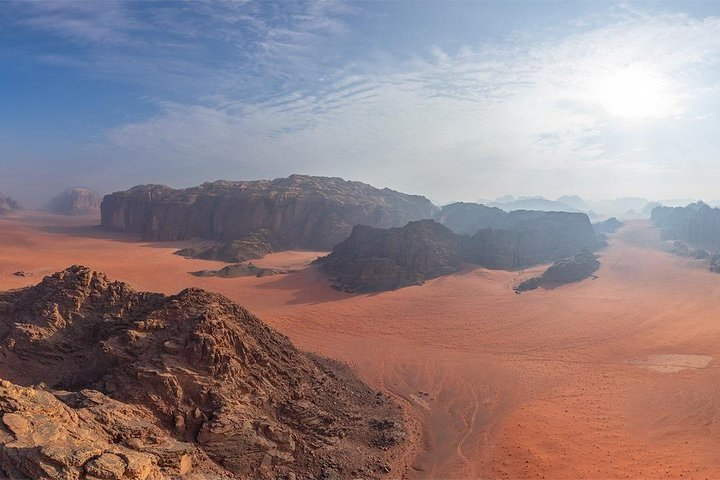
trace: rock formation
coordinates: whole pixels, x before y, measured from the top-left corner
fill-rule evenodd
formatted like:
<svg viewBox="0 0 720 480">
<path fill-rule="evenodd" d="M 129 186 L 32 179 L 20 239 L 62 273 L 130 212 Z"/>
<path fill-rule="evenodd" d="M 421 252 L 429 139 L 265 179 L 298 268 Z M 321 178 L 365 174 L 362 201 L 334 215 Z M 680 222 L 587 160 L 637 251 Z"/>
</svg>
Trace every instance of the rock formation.
<svg viewBox="0 0 720 480">
<path fill-rule="evenodd" d="M 570 283 L 577 282 L 589 277 L 599 268 L 600 264 L 597 259 L 597 255 L 586 249 L 584 249 L 572 258 L 563 259 L 556 262 L 547 269 L 541 276 L 532 278 L 525 281 L 515 287 L 516 292 L 521 292 L 535 289 L 542 286 L 555 286 Z"/>
<path fill-rule="evenodd" d="M 83 267 L 76 266 L 43 279 L 37 286 L 0 293 L 0 400 L 3 416 L 0 431 L 0 475 L 12 478 L 74 478 L 137 479 L 178 478 L 193 472 L 200 478 L 334 478 L 376 478 L 404 436 L 397 406 L 383 395 L 370 390 L 341 365 L 299 352 L 286 338 L 270 329 L 245 309 L 218 295 L 191 288 L 172 296 L 140 292 Z"/>
<path fill-rule="evenodd" d="M 595 223 L 593 225 L 595 232 L 599 234 L 611 234 L 615 232 L 624 225 L 624 222 L 619 221 L 615 216 L 604 221 Z"/>
<path fill-rule="evenodd" d="M 594 249 L 600 245 L 586 215 L 573 213 L 515 211 L 492 222 L 499 228 L 485 228 L 472 235 L 458 235 L 432 220 L 413 222 L 404 227 L 386 230 L 360 226 L 355 227 L 349 238 L 335 247 L 331 254 L 317 261 L 335 288 L 350 292 L 368 292 L 390 290 L 420 283 L 428 279 L 458 271 L 463 262 L 495 269 L 519 269 L 572 256 L 583 248 Z"/>
<path fill-rule="evenodd" d="M 18 203 L 10 197 L 4 195 L 0 193 L 0 215 L 7 213 L 11 211 L 21 209 Z"/>
<path fill-rule="evenodd" d="M 471 235 L 485 228 L 492 228 L 494 224 L 509 214 L 508 213 L 496 207 L 490 207 L 476 203 L 457 202 L 442 207 L 442 209 L 437 219 L 441 224 L 458 234 Z"/>
<path fill-rule="evenodd" d="M 184 257 L 211 260 L 215 260 L 224 261 L 230 263 L 237 263 L 249 260 L 261 258 L 268 254 L 273 252 L 273 244 L 278 245 L 278 241 L 273 239 L 267 232 L 259 232 L 247 236 L 241 239 L 230 241 L 219 245 L 215 245 L 207 247 L 191 247 L 179 250 L 175 253 Z"/>
<path fill-rule="evenodd" d="M 124 192 L 118 192 L 105 196 L 101 208 L 103 226 L 108 229 L 141 233 L 150 240 L 178 240 L 199 237 L 226 242 L 241 239 L 263 231 L 274 237 L 281 248 L 330 249 L 349 235 L 354 225 L 361 224 L 384 228 L 401 226 L 409 221 L 433 217 L 438 209 L 424 197 L 404 194 L 388 189 L 378 189 L 362 183 L 333 178 L 293 175 L 288 178 L 272 180 L 230 182 L 220 181 L 182 190 L 156 185 L 138 186 Z"/>
<path fill-rule="evenodd" d="M 193 272 L 191 274 L 198 277 L 212 277 L 229 278 L 248 277 L 252 276 L 257 277 L 273 276 L 274 275 L 291 273 L 291 270 L 286 270 L 270 268 L 265 268 L 256 266 L 251 263 L 245 264 L 234 264 L 226 266 L 218 270 L 204 270 Z"/>
<path fill-rule="evenodd" d="M 652 209 L 651 219 L 660 230 L 663 240 L 682 240 L 696 247 L 717 251 L 720 247 L 720 209 L 711 207 L 701 201 L 682 207 L 667 207 L 659 206 Z"/>
<path fill-rule="evenodd" d="M 426 280 L 458 271 L 461 266 L 457 245 L 459 238 L 447 228 L 432 220 L 424 220 L 409 223 L 402 228 L 380 229 L 361 225 L 354 227 L 350 236 L 334 248 L 331 254 L 318 260 L 321 270 L 326 273 L 335 288 L 350 292 L 370 292 L 392 290 L 411 285 L 421 284 Z"/>
<path fill-rule="evenodd" d="M 102 200 L 99 194 L 91 189 L 83 187 L 72 187 L 65 190 L 50 200 L 47 206 L 47 210 L 56 213 L 68 215 L 80 215 L 98 212 Z"/>
</svg>

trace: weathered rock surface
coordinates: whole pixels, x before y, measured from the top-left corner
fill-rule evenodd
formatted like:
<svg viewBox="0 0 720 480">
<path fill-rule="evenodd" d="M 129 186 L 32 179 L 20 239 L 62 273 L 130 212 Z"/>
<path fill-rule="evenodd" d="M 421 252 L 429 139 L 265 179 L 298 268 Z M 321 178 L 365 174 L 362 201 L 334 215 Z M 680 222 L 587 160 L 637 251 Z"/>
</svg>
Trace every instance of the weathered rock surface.
<svg viewBox="0 0 720 480">
<path fill-rule="evenodd" d="M 14 200 L 10 197 L 4 195 L 0 193 L 0 214 L 7 213 L 11 211 L 20 209 L 20 205 Z"/>
<path fill-rule="evenodd" d="M 419 284 L 426 280 L 458 271 L 463 262 L 496 269 L 518 269 L 571 256 L 584 248 L 593 249 L 600 246 L 587 215 L 561 212 L 538 212 L 516 211 L 498 218 L 492 222 L 499 227 L 482 229 L 472 236 L 456 234 L 432 220 L 412 222 L 404 227 L 386 230 L 357 226 L 347 240 L 337 245 L 329 255 L 318 260 L 321 270 L 326 273 L 335 288 L 350 292 L 369 292 L 389 290 Z"/>
<path fill-rule="evenodd" d="M 65 190 L 50 200 L 47 206 L 47 210 L 56 213 L 67 215 L 80 215 L 98 212 L 102 200 L 99 194 L 91 189 L 83 187 L 72 187 Z"/>
<path fill-rule="evenodd" d="M 362 384 L 347 369 L 335 363 L 301 353 L 285 337 L 271 330 L 245 309 L 218 295 L 191 288 L 172 296 L 140 292 L 86 268 L 76 266 L 45 278 L 38 286 L 0 293 L 0 377 L 5 379 L 0 390 L 4 429 L 0 429 L 0 473 L 13 478 L 177 478 L 191 473 L 203 478 L 322 478 L 323 472 L 337 472 L 338 478 L 375 478 L 377 463 L 386 461 L 394 449 L 382 450 L 403 441 L 403 429 L 396 404 Z M 372 421 L 389 422 L 391 429 L 378 431 Z M 20 387 L 43 383 L 48 392 Z"/>
<path fill-rule="evenodd" d="M 138 186 L 124 192 L 118 192 L 105 196 L 101 206 L 103 226 L 108 229 L 142 233 L 146 238 L 156 240 L 178 240 L 198 237 L 223 241 L 237 240 L 262 231 L 269 232 L 283 248 L 330 249 L 349 235 L 354 225 L 363 224 L 384 228 L 400 226 L 410 221 L 433 217 L 438 209 L 424 197 L 404 194 L 388 189 L 380 189 L 358 182 L 351 182 L 336 178 L 293 175 L 287 179 L 231 182 L 219 181 L 183 190 L 158 185 Z"/>
<path fill-rule="evenodd" d="M 459 237 L 447 228 L 432 220 L 413 221 L 401 228 L 381 229 L 360 225 L 354 228 L 350 237 L 336 246 L 331 254 L 318 260 L 321 270 L 326 273 L 335 288 L 350 292 L 371 292 L 389 290 L 422 283 L 426 280 L 458 271 L 462 265 L 457 246 Z"/>
<path fill-rule="evenodd" d="M 574 257 L 560 260 L 554 263 L 540 276 L 529 279 L 515 287 L 516 292 L 521 292 L 535 289 L 542 286 L 554 286 L 581 281 L 591 276 L 600 266 L 597 255 L 588 250 L 584 249 Z"/>
<path fill-rule="evenodd" d="M 259 277 L 271 276 L 275 275 L 291 273 L 291 270 L 287 270 L 261 267 L 256 266 L 251 263 L 245 264 L 237 264 L 229 265 L 218 270 L 204 270 L 193 272 L 191 274 L 198 277 L 214 277 L 227 278 L 250 277 L 250 276 Z"/>
</svg>

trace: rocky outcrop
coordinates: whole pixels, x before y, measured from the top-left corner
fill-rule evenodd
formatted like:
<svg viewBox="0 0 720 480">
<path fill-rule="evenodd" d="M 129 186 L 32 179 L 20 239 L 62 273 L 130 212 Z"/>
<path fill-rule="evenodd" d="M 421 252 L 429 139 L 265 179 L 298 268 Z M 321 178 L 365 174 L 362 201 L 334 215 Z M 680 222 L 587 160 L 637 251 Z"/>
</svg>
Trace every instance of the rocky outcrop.
<svg viewBox="0 0 720 480">
<path fill-rule="evenodd" d="M 494 224 L 494 228 L 486 228 L 469 237 L 463 238 L 461 245 L 461 256 L 466 262 L 494 269 L 516 270 L 573 256 L 583 248 L 594 250 L 600 246 L 599 242 L 587 216 L 581 213 L 525 211 L 519 210 L 510 213 Z"/>
<path fill-rule="evenodd" d="M 516 292 L 521 292 L 535 289 L 539 287 L 551 287 L 580 281 L 589 277 L 600 267 L 598 256 L 585 249 L 573 257 L 560 260 L 554 263 L 540 276 L 529 279 L 521 283 L 515 288 Z"/>
<path fill-rule="evenodd" d="M 0 215 L 7 213 L 11 211 L 20 209 L 20 205 L 14 200 L 10 197 L 4 195 L 0 193 Z"/>
<path fill-rule="evenodd" d="M 421 284 L 426 280 L 458 271 L 462 265 L 457 246 L 459 238 L 447 228 L 432 220 L 423 220 L 410 223 L 401 228 L 381 229 L 360 225 L 355 227 L 349 237 L 335 247 L 330 255 L 317 260 L 322 271 L 326 274 L 336 289 L 351 292 L 371 292 L 391 290 L 411 285 Z"/>
<path fill-rule="evenodd" d="M 684 207 L 667 207 L 659 206 L 652 209 L 651 219 L 660 230 L 663 240 L 681 240 L 693 246 L 716 251 L 720 249 L 720 209 L 711 207 L 701 201 Z"/>
<path fill-rule="evenodd" d="M 80 215 L 94 213 L 98 213 L 102 201 L 100 195 L 92 189 L 81 187 L 72 187 L 65 190 L 50 200 L 46 209 L 51 212 L 67 215 Z"/>
<path fill-rule="evenodd" d="M 389 399 L 363 385 L 344 366 L 299 352 L 285 337 L 271 330 L 249 312 L 221 296 L 192 288 L 173 296 L 133 291 L 127 284 L 111 281 L 103 275 L 77 266 L 47 277 L 35 287 L 0 293 L 0 378 L 0 398 L 4 427 L 0 431 L 0 473 L 12 478 L 176 478 L 193 473 L 204 479 L 219 475 L 232 478 L 375 478 L 404 435 L 397 408 Z M 377 421 L 390 427 L 377 430 Z"/>
<path fill-rule="evenodd" d="M 284 248 L 330 249 L 349 235 L 354 225 L 361 224 L 384 228 L 400 226 L 414 220 L 433 217 L 438 209 L 424 197 L 404 194 L 388 189 L 378 189 L 366 184 L 334 178 L 293 175 L 288 178 L 269 180 L 232 182 L 220 181 L 182 190 L 157 185 L 139 186 L 124 192 L 118 192 L 105 196 L 101 206 L 103 226 L 108 229 L 141 233 L 150 240 L 177 240 L 197 237 L 225 241 L 241 239 L 265 230 Z"/>
<path fill-rule="evenodd" d="M 191 274 L 198 277 L 218 277 L 222 278 L 255 277 L 263 277 L 291 273 L 291 270 L 287 270 L 261 267 L 256 266 L 251 263 L 245 264 L 237 264 L 229 265 L 218 270 L 204 270 L 193 272 Z"/>
<path fill-rule="evenodd" d="M 593 227 L 596 233 L 602 235 L 615 233 L 618 229 L 624 225 L 624 222 L 619 221 L 615 216 L 604 221 L 595 223 L 594 222 Z"/>
<path fill-rule="evenodd" d="M 235 240 L 218 245 L 207 246 L 203 247 L 190 247 L 174 252 L 178 255 L 190 258 L 224 261 L 230 263 L 237 263 L 249 260 L 261 258 L 268 254 L 273 252 L 273 244 L 278 245 L 278 241 L 274 239 L 266 232 L 260 232 L 246 236 L 241 239 Z"/>
<path fill-rule="evenodd" d="M 491 228 L 504 217 L 508 215 L 508 213 L 496 207 L 490 207 L 476 203 L 457 202 L 442 207 L 442 209 L 437 219 L 441 224 L 458 234 L 471 235 L 485 228 Z"/>
<path fill-rule="evenodd" d="M 355 227 L 349 238 L 335 247 L 331 254 L 318 260 L 321 270 L 326 273 L 335 288 L 350 292 L 368 292 L 389 290 L 422 283 L 426 280 L 458 271 L 463 262 L 495 269 L 515 270 L 572 256 L 583 248 L 596 249 L 599 243 L 587 216 L 573 213 L 515 211 L 493 222 L 500 228 L 486 228 L 473 235 L 458 235 L 432 220 L 413 222 L 404 227 L 386 230 L 360 226 Z"/>
</svg>

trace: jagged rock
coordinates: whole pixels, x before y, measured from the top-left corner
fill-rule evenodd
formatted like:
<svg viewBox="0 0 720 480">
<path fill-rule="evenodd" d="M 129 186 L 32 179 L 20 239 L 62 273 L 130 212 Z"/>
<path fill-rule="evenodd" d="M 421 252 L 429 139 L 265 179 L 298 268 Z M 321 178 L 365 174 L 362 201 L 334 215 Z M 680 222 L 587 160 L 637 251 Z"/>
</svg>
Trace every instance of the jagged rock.
<svg viewBox="0 0 720 480">
<path fill-rule="evenodd" d="M 515 211 L 493 222 L 501 228 L 481 230 L 472 236 L 455 234 L 447 228 L 431 220 L 412 222 L 404 227 L 386 230 L 360 226 L 355 227 L 349 238 L 335 247 L 331 254 L 318 260 L 320 267 L 336 288 L 350 292 L 369 292 L 389 290 L 419 284 L 426 280 L 458 271 L 463 262 L 499 269 L 517 269 L 570 256 L 585 248 L 598 248 L 598 241 L 587 216 L 583 214 L 556 212 L 537 212 Z"/>
<path fill-rule="evenodd" d="M 268 268 L 258 267 L 250 263 L 246 264 L 238 264 L 230 265 L 218 270 L 204 270 L 193 272 L 191 274 L 198 277 L 210 277 L 233 278 L 253 276 L 260 277 L 291 273 L 291 270 L 287 270 Z"/>
<path fill-rule="evenodd" d="M 421 284 L 426 280 L 458 271 L 462 264 L 457 252 L 458 237 L 447 228 L 432 220 L 422 220 L 408 223 L 405 227 L 384 230 L 361 225 L 354 228 L 349 238 L 337 245 L 329 255 L 318 260 L 321 270 L 327 274 L 336 289 L 352 292 L 371 292 L 397 289 L 405 286 Z"/>
<path fill-rule="evenodd" d="M 136 291 L 84 267 L 76 266 L 44 278 L 37 286 L 0 293 L 0 371 L 7 377 L 0 391 L 0 410 L 7 415 L 6 431 L 0 429 L 0 472 L 12 478 L 79 478 L 86 475 L 98 478 L 115 478 L 124 467 L 124 478 L 176 478 L 190 472 L 206 479 L 215 475 L 239 478 L 280 478 L 292 471 L 306 478 L 319 478 L 324 464 L 338 464 L 344 471 L 361 470 L 369 456 L 386 455 L 374 442 L 378 434 L 360 418 L 379 418 L 393 422 L 392 437 L 403 439 L 402 422 L 395 403 L 379 398 L 344 366 L 299 352 L 286 337 L 276 333 L 243 308 L 221 296 L 192 288 L 171 296 Z M 18 385 L 46 384 L 50 392 L 23 390 Z M 12 388 L 24 392 L 11 395 Z"/>
<path fill-rule="evenodd" d="M 28 272 L 22 271 L 17 271 L 13 273 L 14 276 L 21 277 L 31 277 L 32 275 L 33 274 Z"/>
<path fill-rule="evenodd" d="M 108 229 L 142 233 L 147 239 L 162 240 L 178 240 L 198 237 L 226 241 L 241 239 L 264 230 L 274 237 L 283 248 L 329 249 L 349 235 L 353 225 L 362 224 L 385 228 L 405 225 L 408 221 L 433 217 L 437 209 L 424 197 L 404 194 L 388 189 L 380 189 L 358 182 L 351 182 L 336 178 L 293 175 L 288 178 L 243 182 L 218 181 L 183 190 L 158 185 L 138 186 L 124 192 L 118 192 L 105 196 L 101 208 L 103 226 Z"/>
<path fill-rule="evenodd" d="M 72 187 L 65 190 L 50 200 L 46 208 L 51 212 L 68 215 L 80 215 L 98 212 L 102 200 L 99 194 L 91 189 L 83 187 Z"/>
<path fill-rule="evenodd" d="M 556 262 L 547 269 L 541 276 L 532 278 L 525 281 L 515 287 L 516 292 L 521 292 L 535 289 L 541 286 L 553 286 L 576 282 L 580 281 L 593 275 L 600 265 L 597 255 L 588 250 L 584 249 L 572 258 L 563 259 Z"/>
<path fill-rule="evenodd" d="M 10 197 L 8 197 L 0 193 L 0 215 L 10 212 L 14 210 L 19 210 L 20 206 L 17 202 Z"/>
</svg>

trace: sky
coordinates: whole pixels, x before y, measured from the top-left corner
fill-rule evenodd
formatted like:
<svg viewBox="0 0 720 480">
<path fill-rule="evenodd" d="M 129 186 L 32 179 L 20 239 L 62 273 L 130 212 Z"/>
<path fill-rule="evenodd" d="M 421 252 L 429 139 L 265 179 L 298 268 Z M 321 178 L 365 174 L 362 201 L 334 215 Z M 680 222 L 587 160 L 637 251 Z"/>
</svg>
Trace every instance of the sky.
<svg viewBox="0 0 720 480">
<path fill-rule="evenodd" d="M 245 180 L 282 177 L 295 173 L 341 177 L 426 196 L 437 202 L 497 197 L 504 194 L 556 196 L 575 193 L 590 198 L 637 196 L 720 199 L 720 2 L 587 2 L 538 1 L 468 2 L 212 1 L 41 1 L 0 2 L 0 190 L 32 206 L 73 184 L 87 186 L 105 193 L 151 182 L 185 187 L 216 179 Z"/>
</svg>

